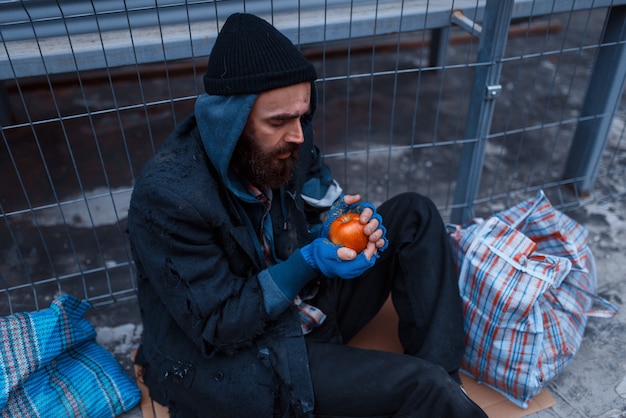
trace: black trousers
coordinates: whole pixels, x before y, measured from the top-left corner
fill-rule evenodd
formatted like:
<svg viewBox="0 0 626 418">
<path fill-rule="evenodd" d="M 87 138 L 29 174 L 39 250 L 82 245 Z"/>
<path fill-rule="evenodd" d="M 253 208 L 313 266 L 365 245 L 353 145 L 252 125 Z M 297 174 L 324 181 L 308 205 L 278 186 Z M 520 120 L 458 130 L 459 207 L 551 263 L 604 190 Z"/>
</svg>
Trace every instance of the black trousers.
<svg viewBox="0 0 626 418">
<path fill-rule="evenodd" d="M 352 280 L 328 280 L 311 303 L 328 314 L 325 323 L 305 337 L 315 397 L 315 415 L 321 417 L 486 417 L 483 411 L 467 397 L 453 376 L 459 368 L 464 349 L 462 306 L 447 233 L 439 212 L 430 199 L 414 193 L 405 193 L 389 200 L 378 208 L 386 228 L 389 246 L 381 255 L 375 266 L 362 276 Z M 348 341 L 376 315 L 390 293 L 400 320 L 398 332 L 405 354 L 400 354 L 354 348 L 342 344 Z"/>
</svg>

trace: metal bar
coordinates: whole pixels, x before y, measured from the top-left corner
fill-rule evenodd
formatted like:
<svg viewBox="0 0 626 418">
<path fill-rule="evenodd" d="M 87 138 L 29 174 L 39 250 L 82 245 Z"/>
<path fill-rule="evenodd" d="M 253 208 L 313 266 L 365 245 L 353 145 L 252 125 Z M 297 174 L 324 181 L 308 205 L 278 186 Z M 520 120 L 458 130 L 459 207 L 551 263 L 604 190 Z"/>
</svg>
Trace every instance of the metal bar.
<svg viewBox="0 0 626 418">
<path fill-rule="evenodd" d="M 496 98 L 500 92 L 499 83 L 502 65 L 501 60 L 505 50 L 514 1 L 510 0 L 488 0 L 485 7 L 485 13 L 479 45 L 477 60 L 478 65 L 475 71 L 474 80 L 468 110 L 468 116 L 465 129 L 465 139 L 473 140 L 464 144 L 455 192 L 454 205 L 451 215 L 452 222 L 460 223 L 473 216 L 473 203 L 477 196 L 479 187 L 487 138 L 490 128 Z"/>
<path fill-rule="evenodd" d="M 429 67 L 443 67 L 445 63 L 446 52 L 448 47 L 450 28 L 445 26 L 444 28 L 434 29 L 430 31 L 431 35 L 429 57 Z"/>
<path fill-rule="evenodd" d="M 451 22 L 456 25 L 460 27 L 467 32 L 476 37 L 480 37 L 482 31 L 482 27 L 477 23 L 463 14 L 463 12 L 459 10 L 455 10 L 452 14 L 451 18 Z"/>
<path fill-rule="evenodd" d="M 4 39 L 5 49 L 0 51 L 0 79 L 41 75 L 54 74 L 104 68 L 106 60 L 108 67 L 175 60 L 208 55 L 216 35 L 215 17 L 221 22 L 232 12 L 241 11 L 239 2 L 213 2 L 220 11 L 216 16 L 208 16 L 208 8 L 199 2 L 194 2 L 193 19 L 187 19 L 186 6 L 179 3 L 167 5 L 156 9 L 144 6 L 126 9 L 122 5 L 110 6 L 105 2 L 96 2 L 104 9 L 89 13 L 81 8 L 64 21 L 62 11 L 48 5 L 46 10 L 33 9 L 30 3 L 19 2 L 22 9 L 7 13 L 6 7 L 19 7 L 12 2 L 6 5 L 0 2 L 0 33 Z M 434 2 L 426 8 L 422 2 L 408 4 L 403 0 L 361 1 L 357 10 L 352 11 L 348 0 L 336 0 L 329 3 L 328 18 L 324 19 L 325 3 L 321 0 L 316 0 L 296 12 L 288 1 L 283 0 L 273 13 L 265 2 L 252 2 L 253 12 L 266 17 L 271 14 L 275 25 L 293 41 L 303 45 L 328 41 L 348 39 L 346 19 L 350 19 L 352 38 L 371 36 L 375 24 L 379 35 L 449 27 L 451 12 L 458 11 L 469 20 L 481 20 L 485 5 L 484 0 L 442 0 Z M 569 1 L 554 1 L 515 0 L 515 18 L 541 14 L 601 7 L 611 4 L 626 4 L 626 0 L 578 0 L 573 7 Z M 96 28 L 96 19 L 108 28 L 99 33 L 85 31 L 84 27 Z M 86 18 L 88 25 L 75 30 L 73 25 Z M 161 12 L 165 14 L 160 26 L 147 24 L 158 20 Z M 72 2 L 73 7 L 85 7 L 85 2 Z M 54 25 L 54 30 L 40 28 L 44 24 Z M 139 21 L 135 20 L 137 14 L 149 16 Z M 30 20 L 25 16 L 27 11 L 34 15 Z M 167 40 L 164 52 L 161 37 Z M 319 22 L 326 22 L 323 31 Z M 111 24 L 104 23 L 113 20 Z"/>
<path fill-rule="evenodd" d="M 572 184 L 579 193 L 588 194 L 592 190 L 604 149 L 608 139 L 608 135 L 613 118 L 623 92 L 626 75 L 626 6 L 620 6 L 609 9 L 605 23 L 605 30 L 592 72 L 580 117 L 580 121 L 577 126 L 564 170 L 562 179 L 574 179 Z"/>
<path fill-rule="evenodd" d="M 214 19 L 212 9 L 220 9 L 220 16 L 225 16 L 234 11 L 241 11 L 242 3 L 247 3 L 248 12 L 259 14 L 283 14 L 292 12 L 294 8 L 294 0 L 275 0 L 271 2 L 257 1 L 233 1 L 195 0 L 191 1 L 165 0 L 135 0 L 128 2 L 117 0 L 65 0 L 61 2 L 47 1 L 0 1 L 0 29 L 3 33 L 5 41 L 28 40 L 35 36 L 42 37 L 66 36 L 69 29 L 71 35 L 86 33 L 92 33 L 97 21 L 102 31 L 111 31 L 152 27 L 159 25 L 174 25 L 188 21 L 187 10 L 191 11 L 191 22 L 206 22 Z M 534 15 L 567 12 L 586 9 L 607 7 L 626 3 L 624 0 L 516 0 L 513 18 L 528 17 L 531 13 Z M 433 11 L 457 9 L 475 9 L 484 7 L 484 0 L 432 0 L 415 2 L 415 7 L 425 9 L 425 3 L 429 3 L 427 7 Z M 298 7 L 305 12 L 325 8 L 331 11 L 349 6 L 352 0 L 309 0 L 300 3 Z M 365 3 L 391 3 L 396 0 L 359 0 L 359 7 Z M 435 25 L 443 27 L 442 20 Z M 161 17 L 155 16 L 158 8 Z M 414 8 L 406 2 L 406 8 Z M 70 20 L 69 27 L 64 19 Z M 428 19 L 430 27 L 431 15 Z"/>
<path fill-rule="evenodd" d="M 0 79 L 0 127 L 9 125 L 11 117 L 11 110 L 5 84 Z"/>
<path fill-rule="evenodd" d="M 127 26 L 117 30 L 74 34 L 68 30 L 57 36 L 45 36 L 5 42 L 5 50 L 0 51 L 0 79 L 62 73 L 104 68 L 105 64 L 111 67 L 140 63 L 159 62 L 208 55 L 217 35 L 214 17 L 201 21 L 181 21 L 160 26 L 141 27 Z M 404 8 L 404 1 L 396 0 L 380 3 L 369 0 L 359 3 L 358 9 L 352 10 L 348 2 L 342 2 L 331 9 L 333 13 L 324 21 L 325 7 L 310 8 L 294 11 L 292 7 L 272 16 L 274 25 L 295 43 L 307 44 L 367 36 L 371 36 L 376 25 L 378 35 L 427 29 L 427 27 L 446 27 L 449 23 L 450 5 L 444 4 L 437 8 L 431 8 L 427 17 L 423 5 L 414 5 Z M 237 3 L 221 2 L 218 18 L 221 24 L 231 12 L 242 11 Z M 270 12 L 266 5 L 255 13 L 266 18 Z M 469 5 L 476 0 L 457 0 L 461 4 Z M 0 32 L 4 37 L 7 28 L 0 26 Z M 10 62 L 15 74 L 10 69 L 4 62 Z M 320 30 L 320 22 L 325 22 L 324 30 Z M 161 43 L 161 38 L 168 40 L 165 46 Z"/>
</svg>

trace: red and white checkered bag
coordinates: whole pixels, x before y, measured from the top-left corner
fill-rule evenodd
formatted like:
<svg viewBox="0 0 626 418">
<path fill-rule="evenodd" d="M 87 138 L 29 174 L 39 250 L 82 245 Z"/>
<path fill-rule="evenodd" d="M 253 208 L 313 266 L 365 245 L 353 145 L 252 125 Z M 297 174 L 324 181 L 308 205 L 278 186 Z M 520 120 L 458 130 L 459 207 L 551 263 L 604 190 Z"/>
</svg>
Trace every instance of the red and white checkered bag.
<svg viewBox="0 0 626 418">
<path fill-rule="evenodd" d="M 493 388 L 521 407 L 526 408 L 529 401 L 543 390 L 543 386 L 557 375 L 571 362 L 581 343 L 588 316 L 611 317 L 618 311 L 613 305 L 596 294 L 596 275 L 594 258 L 587 244 L 587 232 L 585 228 L 552 206 L 541 190 L 536 197 L 520 203 L 485 220 L 476 219 L 463 227 L 457 226 L 451 237 L 459 278 L 459 286 L 464 304 L 466 347 L 461 369 L 479 381 Z M 603 309 L 592 309 L 598 305 Z"/>
</svg>

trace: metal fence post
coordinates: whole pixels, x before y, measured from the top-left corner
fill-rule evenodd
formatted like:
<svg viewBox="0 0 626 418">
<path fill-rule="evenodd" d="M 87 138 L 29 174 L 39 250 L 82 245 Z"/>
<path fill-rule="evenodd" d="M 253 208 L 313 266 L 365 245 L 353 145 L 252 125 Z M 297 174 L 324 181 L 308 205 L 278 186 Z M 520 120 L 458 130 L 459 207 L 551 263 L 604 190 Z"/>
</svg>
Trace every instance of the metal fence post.
<svg viewBox="0 0 626 418">
<path fill-rule="evenodd" d="M 0 79 L 0 127 L 4 126 L 9 125 L 11 117 L 11 113 L 9 100 L 6 91 L 6 87 L 4 83 Z"/>
<path fill-rule="evenodd" d="M 513 7 L 514 0 L 487 0 L 477 56 L 477 63 L 469 105 L 468 114 L 465 130 L 465 139 L 470 140 L 463 145 L 461 160 L 455 192 L 454 205 L 451 215 L 451 222 L 460 223 L 473 216 L 473 203 L 477 195 L 479 187 L 487 138 L 490 128 L 496 98 L 500 95 L 501 87 L 499 83 L 502 65 L 501 60 L 505 50 Z"/>
<path fill-rule="evenodd" d="M 446 27 L 447 28 L 439 28 L 431 30 L 431 39 L 429 59 L 429 66 L 434 67 L 443 67 L 445 64 L 446 48 L 448 48 L 450 28 Z"/>
<path fill-rule="evenodd" d="M 614 6 L 608 12 L 602 40 L 602 45 L 599 49 L 593 69 L 585 99 L 563 174 L 563 179 L 574 179 L 573 186 L 580 194 L 588 194 L 592 189 L 606 143 L 613 118 L 623 92 L 626 75 L 626 6 Z"/>
</svg>

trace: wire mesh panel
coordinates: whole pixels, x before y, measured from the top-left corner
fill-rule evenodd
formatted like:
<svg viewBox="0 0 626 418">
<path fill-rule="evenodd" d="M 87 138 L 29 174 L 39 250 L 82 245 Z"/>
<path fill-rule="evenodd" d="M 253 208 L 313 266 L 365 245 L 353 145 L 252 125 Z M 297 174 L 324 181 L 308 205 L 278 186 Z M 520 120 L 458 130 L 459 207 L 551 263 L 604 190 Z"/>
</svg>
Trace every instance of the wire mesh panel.
<svg viewBox="0 0 626 418">
<path fill-rule="evenodd" d="M 578 179 L 574 173 L 566 173 L 566 166 L 572 155 L 590 153 L 591 149 L 572 148 L 572 142 L 582 121 L 591 117 L 580 115 L 585 102 L 603 94 L 599 91 L 588 90 L 590 80 L 595 69 L 601 77 L 608 77 L 607 68 L 601 69 L 594 66 L 603 43 L 607 10 L 583 11 L 543 16 L 537 19 L 530 17 L 523 25 L 529 34 L 510 39 L 503 62 L 501 85 L 503 89 L 495 109 L 478 201 L 491 203 L 483 208 L 489 212 L 514 203 L 531 190 L 543 189 L 563 209 L 580 205 L 589 190 L 583 190 L 584 196 L 576 193 Z M 601 164 L 613 165 L 602 169 L 593 194 L 595 198 L 624 196 L 623 164 L 614 165 L 616 153 L 607 152 Z M 611 115 L 594 114 L 591 118 L 606 116 L 613 121 L 614 126 L 623 126 L 623 99 Z M 623 140 L 623 134 L 614 130 L 608 133 L 608 141 L 616 152 Z M 622 191 L 605 195 L 598 190 L 609 182 Z M 623 73 L 617 94 L 623 98 Z M 620 24 L 622 33 L 626 30 L 622 15 Z M 531 30 L 535 30 L 534 35 L 529 36 Z"/>
<path fill-rule="evenodd" d="M 624 165 L 626 154 L 623 72 L 611 77 L 619 89 L 616 106 L 598 115 L 583 112 L 593 93 L 586 90 L 598 71 L 597 58 L 606 47 L 614 47 L 619 61 L 624 41 L 606 41 L 607 16 L 611 10 L 617 27 L 624 6 L 614 1 L 516 1 L 506 21 L 507 37 L 495 91 L 487 135 L 479 138 L 468 135 L 479 67 L 495 63 L 479 61 L 481 26 L 488 1 L 317 0 L 309 2 L 277 1 L 89 1 L 0 2 L 1 155 L 0 161 L 0 315 L 42 308 L 59 292 L 70 293 L 99 305 L 135 297 L 134 273 L 126 233 L 126 214 L 134 181 L 141 168 L 182 118 L 192 111 L 196 96 L 203 91 L 201 82 L 211 45 L 221 24 L 232 11 L 257 13 L 285 32 L 317 67 L 319 76 L 316 142 L 344 189 L 378 203 L 400 192 L 415 191 L 432 197 L 448 220 L 455 207 L 466 206 L 483 216 L 544 189 L 557 208 L 574 208 L 593 200 L 625 198 Z M 580 178 L 565 176 L 568 160 L 592 150 L 573 145 L 581 120 L 611 119 L 605 143 L 597 146 L 592 190 L 582 195 L 576 185 Z M 462 202 L 455 200 L 465 146 L 484 141 L 476 196 Z"/>
</svg>

